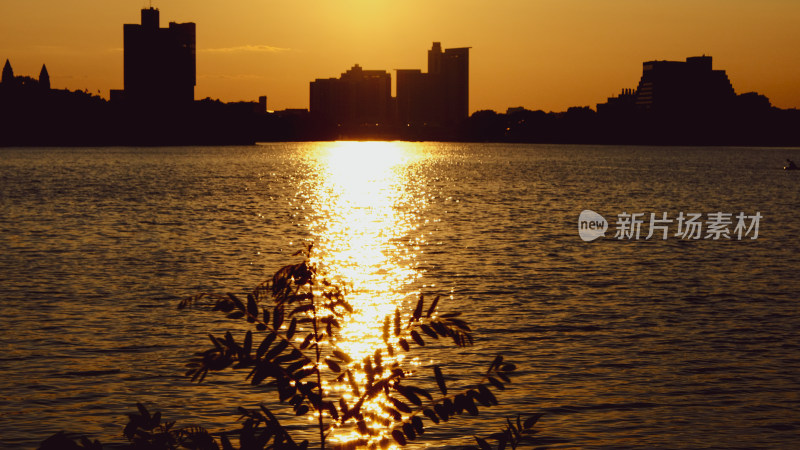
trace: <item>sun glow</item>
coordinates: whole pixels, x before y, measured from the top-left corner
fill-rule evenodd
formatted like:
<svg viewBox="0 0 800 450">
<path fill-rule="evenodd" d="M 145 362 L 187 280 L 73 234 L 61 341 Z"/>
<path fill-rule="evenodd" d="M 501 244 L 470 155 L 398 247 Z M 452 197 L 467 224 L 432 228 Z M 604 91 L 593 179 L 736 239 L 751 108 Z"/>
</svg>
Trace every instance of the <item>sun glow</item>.
<svg viewBox="0 0 800 450">
<path fill-rule="evenodd" d="M 382 345 L 381 330 L 384 316 L 391 314 L 405 300 L 418 294 L 408 291 L 408 286 L 420 276 L 415 267 L 416 253 L 403 244 L 414 229 L 418 210 L 424 205 L 412 205 L 406 191 L 406 180 L 402 169 L 415 158 L 413 151 L 402 143 L 380 142 L 338 142 L 326 147 L 320 153 L 322 175 L 315 189 L 312 207 L 317 216 L 311 222 L 316 258 L 328 274 L 345 282 L 350 288 L 348 299 L 355 309 L 355 314 L 343 325 L 340 346 L 355 359 L 363 358 Z"/>
<path fill-rule="evenodd" d="M 408 191 L 414 181 L 410 179 L 408 167 L 421 158 L 412 147 L 402 143 L 380 142 L 339 142 L 321 145 L 318 155 L 317 173 L 312 182 L 312 193 L 306 200 L 306 211 L 309 215 L 310 230 L 314 241 L 313 262 L 318 263 L 327 275 L 348 287 L 347 298 L 355 312 L 344 320 L 335 344 L 357 362 L 383 348 L 384 369 L 388 375 L 388 361 L 402 361 L 403 356 L 400 351 L 389 357 L 386 353 L 383 338 L 383 323 L 386 316 L 393 315 L 396 309 L 417 298 L 419 294 L 413 284 L 420 276 L 417 264 L 419 238 L 413 235 L 418 225 L 421 210 L 425 207 L 424 200 Z M 350 388 L 348 383 L 325 386 L 329 390 L 342 394 L 346 401 Z M 378 402 L 386 400 L 378 398 L 376 404 L 364 405 L 364 409 L 379 417 L 386 414 Z M 342 430 L 335 438 L 341 442 L 356 438 L 357 432 L 350 437 L 347 430 Z M 366 374 L 357 370 L 353 375 L 357 384 L 365 384 Z M 368 425 L 379 430 L 380 424 L 376 422 Z"/>
</svg>

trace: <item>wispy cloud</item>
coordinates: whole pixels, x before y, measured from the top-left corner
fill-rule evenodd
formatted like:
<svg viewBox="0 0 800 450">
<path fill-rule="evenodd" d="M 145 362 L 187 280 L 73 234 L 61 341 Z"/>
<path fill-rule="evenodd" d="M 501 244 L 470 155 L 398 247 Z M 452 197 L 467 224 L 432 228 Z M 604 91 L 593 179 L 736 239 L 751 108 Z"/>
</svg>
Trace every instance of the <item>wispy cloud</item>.
<svg viewBox="0 0 800 450">
<path fill-rule="evenodd" d="M 26 47 L 27 51 L 32 54 L 56 55 L 63 56 L 76 56 L 97 55 L 103 53 L 115 53 L 124 51 L 122 47 L 81 46 L 55 45 L 40 45 L 30 45 Z"/>
<path fill-rule="evenodd" d="M 197 49 L 201 52 L 220 53 L 249 52 L 272 53 L 287 51 L 291 49 L 265 45 L 245 45 L 241 46 L 220 48 L 215 48 Z"/>
<path fill-rule="evenodd" d="M 261 75 L 249 74 L 238 74 L 234 75 L 224 74 L 199 74 L 197 78 L 204 79 L 212 79 L 235 80 L 265 79 L 265 77 Z"/>
</svg>

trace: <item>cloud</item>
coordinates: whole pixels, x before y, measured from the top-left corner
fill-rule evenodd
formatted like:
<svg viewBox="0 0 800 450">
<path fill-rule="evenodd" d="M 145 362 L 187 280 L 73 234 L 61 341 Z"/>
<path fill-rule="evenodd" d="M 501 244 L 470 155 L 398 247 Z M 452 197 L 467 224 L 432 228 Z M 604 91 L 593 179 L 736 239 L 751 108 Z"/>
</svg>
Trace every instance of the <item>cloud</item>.
<svg viewBox="0 0 800 450">
<path fill-rule="evenodd" d="M 247 52 L 272 53 L 277 52 L 287 51 L 291 49 L 265 45 L 244 45 L 242 46 L 220 48 L 215 48 L 197 49 L 201 52 L 220 53 Z"/>
<path fill-rule="evenodd" d="M 115 53 L 124 51 L 122 47 L 111 47 L 63 45 L 30 45 L 25 47 L 28 52 L 32 54 L 43 55 L 56 55 L 64 57 L 79 56 L 77 57 L 97 55 L 103 53 Z"/>
<path fill-rule="evenodd" d="M 212 79 L 235 80 L 263 79 L 266 78 L 262 75 L 250 74 L 238 74 L 234 75 L 226 74 L 199 74 L 197 78 L 204 79 Z"/>
</svg>

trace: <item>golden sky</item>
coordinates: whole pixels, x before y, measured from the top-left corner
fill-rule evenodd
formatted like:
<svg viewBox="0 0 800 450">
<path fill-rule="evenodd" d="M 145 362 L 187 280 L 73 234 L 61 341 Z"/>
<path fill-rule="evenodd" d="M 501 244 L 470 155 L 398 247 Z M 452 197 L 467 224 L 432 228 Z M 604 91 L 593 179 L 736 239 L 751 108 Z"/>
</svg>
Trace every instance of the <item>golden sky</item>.
<svg viewBox="0 0 800 450">
<path fill-rule="evenodd" d="M 571 106 L 593 106 L 625 88 L 636 88 L 643 61 L 656 59 L 679 60 L 702 54 L 714 56 L 714 69 L 725 69 L 737 93 L 756 91 L 768 96 L 776 107 L 800 107 L 800 0 L 446 0 L 367 1 L 363 0 L 153 0 L 152 5 L 160 9 L 162 27 L 170 21 L 197 23 L 197 98 L 213 97 L 225 101 L 254 100 L 260 95 L 268 95 L 269 109 L 308 108 L 309 82 L 317 78 L 336 77 L 356 63 L 367 69 L 390 70 L 394 82 L 394 69 L 427 68 L 427 51 L 434 40 L 446 47 L 470 47 L 470 111 L 492 109 L 502 112 L 514 106 L 560 112 Z M 123 88 L 122 23 L 139 23 L 140 8 L 149 6 L 149 0 L 0 0 L 0 64 L 9 58 L 17 75 L 36 76 L 45 62 L 54 88 L 87 89 L 108 99 L 109 89 Z"/>
</svg>

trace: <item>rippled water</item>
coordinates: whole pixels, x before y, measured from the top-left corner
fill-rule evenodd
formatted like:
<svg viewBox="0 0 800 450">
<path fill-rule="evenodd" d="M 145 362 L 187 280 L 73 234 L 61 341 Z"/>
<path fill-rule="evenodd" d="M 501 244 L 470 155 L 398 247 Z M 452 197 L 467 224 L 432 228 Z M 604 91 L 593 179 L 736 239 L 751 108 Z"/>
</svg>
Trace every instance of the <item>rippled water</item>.
<svg viewBox="0 0 800 450">
<path fill-rule="evenodd" d="M 407 303 L 422 291 L 452 296 L 440 308 L 460 311 L 477 330 L 475 347 L 421 352 L 418 362 L 424 375 L 430 363 L 441 363 L 452 377 L 483 371 L 497 351 L 518 363 L 519 373 L 500 397 L 501 405 L 472 420 L 458 420 L 426 432 L 428 446 L 439 447 L 472 443 L 471 434 L 495 431 L 503 417 L 542 411 L 538 445 L 554 448 L 788 448 L 796 444 L 800 427 L 800 330 L 798 300 L 800 173 L 780 171 L 784 158 L 800 159 L 799 149 L 615 147 L 399 143 L 325 143 L 213 148 L 0 149 L 0 306 L 0 448 L 30 448 L 59 429 L 88 433 L 104 442 L 120 442 L 126 415 L 139 400 L 182 424 L 197 423 L 214 430 L 232 428 L 238 405 L 253 406 L 273 395 L 242 384 L 240 375 L 220 374 L 197 386 L 181 376 L 192 351 L 205 349 L 208 334 L 246 328 L 202 309 L 176 312 L 177 299 L 200 291 L 244 292 L 288 262 L 302 242 L 315 242 L 327 267 L 352 283 L 364 322 Z M 616 214 L 677 212 L 762 214 L 757 240 L 613 240 Z M 612 223 L 606 238 L 588 244 L 578 237 L 577 216 L 584 208 L 599 212 Z"/>
</svg>

